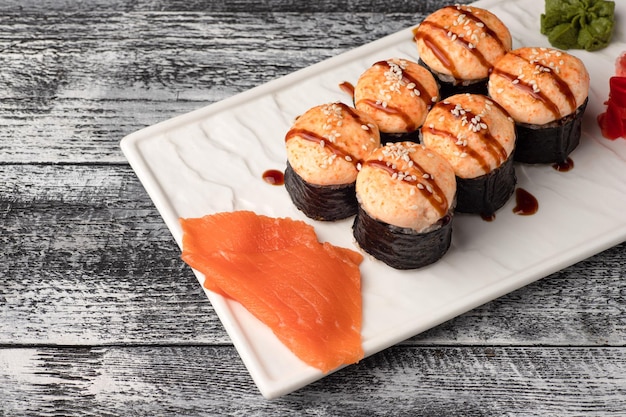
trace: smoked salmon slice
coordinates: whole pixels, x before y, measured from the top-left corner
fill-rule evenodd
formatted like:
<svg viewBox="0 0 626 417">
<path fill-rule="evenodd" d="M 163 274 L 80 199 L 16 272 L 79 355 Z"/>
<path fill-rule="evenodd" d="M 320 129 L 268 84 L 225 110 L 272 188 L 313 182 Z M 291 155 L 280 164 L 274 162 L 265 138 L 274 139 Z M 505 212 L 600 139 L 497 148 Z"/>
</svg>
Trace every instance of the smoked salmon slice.
<svg viewBox="0 0 626 417">
<path fill-rule="evenodd" d="M 276 218 L 260 215 L 250 211 L 236 211 L 213 214 L 198 218 L 180 219 L 183 230 L 183 243 L 182 260 L 205 276 L 204 286 L 210 290 L 239 302 L 258 319 L 270 327 L 279 340 L 304 362 L 326 373 L 340 366 L 357 362 L 363 357 L 361 335 L 362 307 L 360 265 L 363 259 L 360 253 L 326 243 L 319 243 L 313 227 L 304 222 L 287 218 Z"/>
</svg>

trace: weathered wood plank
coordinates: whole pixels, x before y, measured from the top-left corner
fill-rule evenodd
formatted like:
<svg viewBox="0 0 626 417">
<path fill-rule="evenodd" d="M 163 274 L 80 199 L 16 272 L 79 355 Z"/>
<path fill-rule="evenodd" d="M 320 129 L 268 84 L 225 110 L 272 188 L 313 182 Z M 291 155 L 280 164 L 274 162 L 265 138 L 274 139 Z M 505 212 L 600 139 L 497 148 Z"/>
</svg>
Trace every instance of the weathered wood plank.
<svg viewBox="0 0 626 417">
<path fill-rule="evenodd" d="M 8 344 L 75 344 L 176 343 L 183 342 L 221 344 L 230 342 L 191 271 L 181 261 L 178 247 L 131 169 L 126 166 L 0 165 L 0 246 L 2 250 L 0 298 L 0 342 Z M 480 344 L 625 346 L 626 342 L 626 265 L 623 256 L 625 243 L 555 274 L 528 287 L 503 297 L 406 342 L 413 345 L 438 344 L 467 345 Z"/>
<path fill-rule="evenodd" d="M 623 416 L 626 412 L 626 364 L 622 350 L 610 348 L 522 348 L 518 347 L 472 348 L 428 347 L 422 348 L 394 347 L 338 372 L 285 397 L 270 401 L 262 399 L 233 349 L 228 347 L 186 346 L 162 346 L 158 347 L 120 347 L 0 349 L 0 395 L 5 415 L 134 415 L 138 416 L 201 415 L 237 415 L 396 416 L 407 415 L 520 416 Z"/>
<path fill-rule="evenodd" d="M 422 0 L 418 1 L 404 0 L 397 0 L 390 2 L 383 0 L 373 0 L 361 1 L 355 0 L 339 2 L 330 0 L 311 2 L 284 0 L 274 0 L 259 2 L 252 2 L 245 0 L 227 1 L 223 0 L 210 2 L 198 0 L 188 1 L 180 0 L 99 0 L 69 4 L 56 0 L 4 0 L 3 5 L 3 12 L 28 12 L 60 10 L 66 12 L 70 10 L 83 11 L 157 11 L 180 12 L 196 11 L 209 12 L 295 12 L 299 13 L 306 12 L 353 12 L 363 12 L 380 11 L 402 13 L 422 13 L 434 10 L 445 3 L 452 4 L 468 4 L 471 0 L 459 0 L 452 2 L 437 0 Z"/>
<path fill-rule="evenodd" d="M 120 163 L 125 161 L 119 149 L 119 139 L 133 131 L 225 98 L 374 40 L 416 23 L 421 16 L 412 14 L 340 13 L 279 14 L 275 13 L 185 13 L 172 17 L 172 13 L 70 13 L 0 14 L 0 99 L 3 105 L 0 111 L 0 163 L 110 162 Z"/>
<path fill-rule="evenodd" d="M 277 401 L 263 402 L 191 271 L 179 260 L 179 252 L 163 222 L 119 151 L 118 139 L 133 131 L 219 100 L 414 24 L 445 1 L 378 0 L 338 2 L 249 1 L 97 0 L 87 2 L 7 0 L 0 7 L 0 219 L 0 415 L 394 415 L 621 416 L 626 414 L 626 267 L 624 243 L 472 311 Z"/>
</svg>

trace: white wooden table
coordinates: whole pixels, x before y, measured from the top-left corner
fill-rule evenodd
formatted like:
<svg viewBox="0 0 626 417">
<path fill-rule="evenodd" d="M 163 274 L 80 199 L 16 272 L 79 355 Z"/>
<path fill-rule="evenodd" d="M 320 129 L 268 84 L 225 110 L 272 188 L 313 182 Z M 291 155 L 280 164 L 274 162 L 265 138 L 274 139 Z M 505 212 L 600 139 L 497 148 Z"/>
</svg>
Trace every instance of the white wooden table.
<svg viewBox="0 0 626 417">
<path fill-rule="evenodd" d="M 231 2 L 98 0 L 91 2 L 5 0 L 0 10 L 0 133 L 0 416 L 81 415 L 249 415 L 265 415 L 590 416 L 626 416 L 626 247 L 624 243 L 472 311 L 277 400 L 262 399 L 190 269 L 180 259 L 179 249 L 119 149 L 119 139 L 133 131 L 222 99 L 412 25 L 448 1 L 366 0 L 342 2 L 238 1 Z"/>
</svg>

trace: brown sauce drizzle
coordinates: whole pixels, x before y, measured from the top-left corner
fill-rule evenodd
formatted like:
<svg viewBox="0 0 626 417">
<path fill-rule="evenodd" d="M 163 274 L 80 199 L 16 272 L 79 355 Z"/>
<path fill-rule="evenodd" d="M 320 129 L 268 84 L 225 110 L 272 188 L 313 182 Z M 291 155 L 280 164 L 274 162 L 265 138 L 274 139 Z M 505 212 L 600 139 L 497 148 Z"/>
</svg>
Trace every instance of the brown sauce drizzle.
<svg viewBox="0 0 626 417">
<path fill-rule="evenodd" d="M 413 163 L 413 167 L 418 173 L 415 180 L 411 177 L 406 177 L 402 180 L 408 184 L 416 186 L 416 189 L 421 192 L 435 209 L 436 209 L 440 216 L 444 216 L 448 211 L 449 207 L 447 199 L 444 193 L 434 180 L 430 176 L 428 179 L 424 178 L 426 171 L 415 161 L 412 158 Z M 364 163 L 364 165 L 371 166 L 381 169 L 389 173 L 389 175 L 399 174 L 398 170 L 392 166 L 387 165 L 386 161 L 369 160 Z M 417 186 L 418 183 L 423 183 L 424 181 L 428 184 L 422 188 Z M 426 188 L 429 187 L 431 191 Z"/>
<path fill-rule="evenodd" d="M 271 169 L 266 171 L 265 171 L 262 176 L 263 180 L 269 184 L 278 186 L 284 184 L 284 176 L 283 172 L 278 170 Z"/>
<path fill-rule="evenodd" d="M 563 117 L 557 105 L 548 97 L 540 91 L 535 91 L 533 87 L 527 82 L 518 78 L 517 76 L 498 69 L 496 69 L 492 72 L 506 79 L 511 82 L 515 81 L 515 86 L 529 94 L 534 98 L 542 102 L 553 115 L 555 119 L 559 119 Z M 556 74 L 554 70 L 537 62 L 528 60 L 520 55 L 514 54 L 518 57 L 528 62 L 529 64 L 537 66 L 541 69 L 546 69 L 542 73 L 549 74 L 556 84 L 560 92 L 566 99 L 573 113 L 576 109 L 576 99 L 568 84 L 560 77 Z"/>
<path fill-rule="evenodd" d="M 406 125 L 406 130 L 409 132 L 415 131 L 418 127 L 409 115 L 397 108 L 387 104 L 383 106 L 383 104 L 371 99 L 362 99 L 357 104 L 362 103 L 391 115 L 395 115 L 400 117 Z M 432 102 L 430 96 L 422 84 L 416 79 L 406 72 L 402 70 L 402 79 L 407 84 L 413 83 L 415 86 L 415 90 L 419 91 L 419 95 L 416 94 L 417 99 L 423 101 L 428 110 L 432 107 Z M 391 67 L 388 61 L 379 61 L 372 65 L 384 66 L 390 69 Z"/>
<path fill-rule="evenodd" d="M 560 92 L 566 99 L 571 108 L 572 113 L 577 108 L 576 104 L 576 100 L 574 95 L 569 86 L 554 70 L 535 61 L 530 61 L 523 57 L 518 54 L 514 54 L 518 57 L 527 61 L 529 64 L 537 66 L 543 70 L 542 73 L 546 73 L 550 75 L 557 85 Z M 561 117 L 559 112 L 559 118 Z"/>
<path fill-rule="evenodd" d="M 488 27 L 486 23 L 473 13 L 471 11 L 467 10 L 460 9 L 456 6 L 447 6 L 444 8 L 451 9 L 455 9 L 461 11 L 469 19 L 479 26 L 485 31 L 486 35 L 497 41 L 502 50 L 505 50 L 506 48 L 502 41 L 492 29 Z"/>
<path fill-rule="evenodd" d="M 406 130 L 410 132 L 415 130 L 417 127 L 409 115 L 399 109 L 389 105 L 385 106 L 379 103 L 374 100 L 368 99 L 364 99 L 359 101 L 359 103 L 363 103 L 382 111 L 388 114 L 395 115 L 399 116 L 405 122 L 406 126 Z"/>
<path fill-rule="evenodd" d="M 360 115 L 354 109 L 347 105 L 343 103 L 336 103 L 337 106 L 341 107 L 342 111 L 346 112 L 347 113 L 356 121 L 361 124 L 366 124 L 366 121 L 362 119 Z"/>
<path fill-rule="evenodd" d="M 573 169 L 574 167 L 574 162 L 571 158 L 567 157 L 566 161 L 554 163 L 552 166 L 554 169 L 560 172 L 567 172 Z"/>
<path fill-rule="evenodd" d="M 548 111 L 552 113 L 556 119 L 560 119 L 562 117 L 559 109 L 553 101 L 540 91 L 535 91 L 533 87 L 530 84 L 523 80 L 519 80 L 517 76 L 501 70 L 499 69 L 494 69 L 493 74 L 500 76 L 506 79 L 510 82 L 516 81 L 515 86 L 519 89 L 529 94 L 534 98 L 540 101 L 544 104 Z"/>
<path fill-rule="evenodd" d="M 485 145 L 488 151 L 496 161 L 496 166 L 500 165 L 508 158 L 508 154 L 506 150 L 502 145 L 490 132 L 488 128 L 481 128 L 477 133 Z M 490 171 L 489 167 L 485 160 L 473 150 L 468 147 L 461 147 L 466 153 L 479 161 L 486 172 Z M 465 110 L 464 116 L 458 115 L 460 116 L 453 115 L 457 118 L 466 117 L 468 121 L 474 119 L 477 115 L 470 111 Z M 451 111 L 456 105 L 452 103 L 441 102 L 441 106 L 446 108 Z M 456 138 L 448 132 L 444 132 L 448 135 Z"/>
<path fill-rule="evenodd" d="M 419 91 L 418 99 L 423 101 L 425 105 L 429 108 L 432 104 L 430 96 L 424 86 L 416 79 L 408 73 L 402 70 L 402 78 L 404 82 L 408 84 L 412 83 L 415 85 L 414 89 Z M 391 68 L 389 61 L 379 61 L 374 64 L 376 66 L 383 66 L 387 68 Z"/>
<path fill-rule="evenodd" d="M 454 64 L 448 53 L 437 44 L 430 35 L 419 32 L 415 32 L 415 39 L 421 38 L 426 46 L 431 50 L 444 67 L 448 69 L 454 78 L 459 78 L 459 75 L 455 65 Z M 445 30 L 444 28 L 428 22 L 422 22 L 421 25 L 428 24 L 432 26 L 440 29 Z"/>
<path fill-rule="evenodd" d="M 351 163 L 356 167 L 361 161 L 359 160 L 353 155 L 340 148 L 322 136 L 314 132 L 305 129 L 293 128 L 286 133 L 285 142 L 297 136 L 309 141 L 321 144 L 337 156 Z M 343 103 L 335 103 L 336 105 L 341 107 L 341 109 L 347 113 L 354 119 L 361 124 L 365 124 L 365 122 L 354 109 Z"/>
<path fill-rule="evenodd" d="M 490 167 L 487 161 L 475 150 L 469 147 L 470 146 L 465 147 L 461 145 L 456 145 L 458 149 L 465 153 L 469 156 L 476 160 L 481 166 L 485 172 L 490 172 Z M 450 132 L 434 128 L 428 127 L 426 129 L 431 133 L 435 135 L 449 138 L 452 142 L 456 144 L 458 138 Z"/>
<path fill-rule="evenodd" d="M 346 81 L 339 83 L 339 88 L 346 93 L 351 97 L 354 97 L 355 89 L 354 85 L 351 83 L 347 81 Z"/>
<path fill-rule="evenodd" d="M 360 162 L 352 155 L 343 150 L 336 146 L 327 139 L 322 136 L 308 130 L 295 128 L 288 131 L 285 138 L 285 142 L 297 136 L 309 141 L 314 142 L 321 144 L 323 143 L 324 148 L 326 148 L 338 157 L 350 162 L 355 166 Z"/>
<path fill-rule="evenodd" d="M 460 78 L 459 74 L 453 61 L 443 47 L 437 44 L 431 36 L 421 31 L 417 28 L 413 30 L 414 40 L 421 39 L 424 43 L 433 53 L 445 68 L 447 68 L 456 79 Z M 467 19 L 471 20 L 484 31 L 483 33 L 496 41 L 502 51 L 506 51 L 507 49 L 502 40 L 498 36 L 485 22 L 468 10 L 461 9 L 456 6 L 447 6 L 444 8 L 460 11 Z M 488 61 L 482 53 L 476 48 L 476 44 L 474 44 L 463 36 L 459 36 L 455 33 L 456 37 L 454 41 L 459 43 L 472 53 L 481 63 L 485 68 L 492 68 L 492 63 Z M 423 21 L 420 25 L 426 25 L 438 30 L 448 33 L 451 30 L 430 21 Z"/>
<path fill-rule="evenodd" d="M 496 218 L 496 214 L 494 213 L 487 214 L 485 213 L 481 213 L 480 215 L 482 219 L 483 220 L 487 222 L 491 222 L 495 220 Z"/>
<path fill-rule="evenodd" d="M 527 191 L 521 188 L 517 188 L 515 193 L 516 199 L 516 206 L 513 208 L 513 212 L 518 215 L 531 215 L 535 214 L 538 210 L 539 205 L 537 199 L 531 194 Z"/>
</svg>

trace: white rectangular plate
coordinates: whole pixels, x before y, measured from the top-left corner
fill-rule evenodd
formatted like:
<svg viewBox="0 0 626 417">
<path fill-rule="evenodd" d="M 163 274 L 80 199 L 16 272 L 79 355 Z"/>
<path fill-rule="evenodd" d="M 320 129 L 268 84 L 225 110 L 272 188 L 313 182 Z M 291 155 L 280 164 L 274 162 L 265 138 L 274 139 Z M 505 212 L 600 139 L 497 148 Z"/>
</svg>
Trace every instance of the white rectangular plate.
<svg viewBox="0 0 626 417">
<path fill-rule="evenodd" d="M 512 214 L 513 200 L 500 210 L 495 221 L 487 223 L 477 216 L 457 215 L 451 248 L 443 260 L 429 267 L 415 271 L 397 271 L 367 256 L 362 266 L 363 323 L 362 336 L 366 355 L 371 355 L 478 306 L 626 240 L 626 140 L 610 141 L 602 138 L 596 120 L 608 95 L 608 79 L 614 72 L 614 60 L 625 48 L 626 2 L 618 1 L 616 5 L 618 19 L 612 45 L 598 52 L 570 51 L 585 62 L 591 75 L 590 102 L 584 119 L 582 143 L 572 155 L 576 167 L 568 173 L 558 172 L 549 166 L 516 166 L 519 184 L 539 200 L 539 212 L 531 217 Z M 338 86 L 343 81 L 355 82 L 360 74 L 377 60 L 399 57 L 418 60 L 411 27 L 399 32 L 228 99 L 133 133 L 122 140 L 121 148 L 180 246 L 182 234 L 178 219 L 182 217 L 197 217 L 221 211 L 252 210 L 260 214 L 305 220 L 314 226 L 321 240 L 356 249 L 351 234 L 351 219 L 334 223 L 316 222 L 306 218 L 293 206 L 285 189 L 265 183 L 261 175 L 268 169 L 285 169 L 284 136 L 295 117 L 315 105 L 336 101 L 351 102 Z M 277 340 L 272 332 L 238 304 L 206 291 L 207 295 L 259 389 L 265 397 L 272 398 L 288 393 L 324 376 L 321 372 L 302 363 Z M 514 39 L 514 48 L 525 46 L 549 46 L 539 27 L 539 17 L 543 10 L 543 2 L 522 0 L 484 0 L 474 4 L 492 11 L 509 27 Z M 201 284 L 205 278 L 196 272 Z"/>
</svg>

